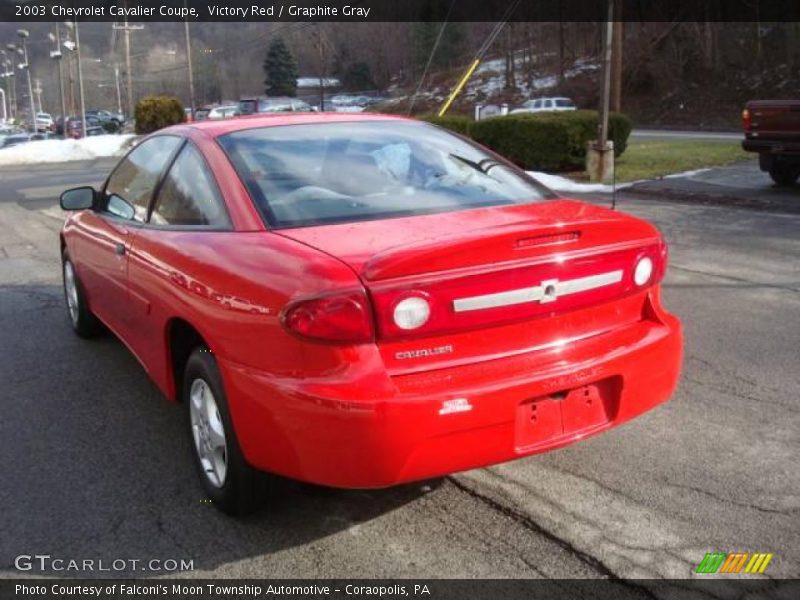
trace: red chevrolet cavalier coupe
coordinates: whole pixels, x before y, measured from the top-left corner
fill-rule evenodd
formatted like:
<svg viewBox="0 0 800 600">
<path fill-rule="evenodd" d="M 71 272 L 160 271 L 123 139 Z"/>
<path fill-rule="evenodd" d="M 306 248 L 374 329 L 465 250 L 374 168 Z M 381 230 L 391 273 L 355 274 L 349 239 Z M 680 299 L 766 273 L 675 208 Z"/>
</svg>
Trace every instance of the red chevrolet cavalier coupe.
<svg viewBox="0 0 800 600">
<path fill-rule="evenodd" d="M 62 194 L 62 208 L 73 211 L 61 233 L 65 298 L 72 325 L 79 336 L 91 336 L 102 323 L 123 340 L 167 397 L 185 404 L 195 460 L 205 491 L 225 512 L 240 513 L 252 506 L 254 484 L 264 471 L 332 487 L 380 487 L 497 463 L 563 446 L 622 423 L 667 400 L 677 384 L 682 352 L 681 323 L 661 307 L 659 286 L 667 265 L 667 247 L 656 229 L 644 221 L 586 203 L 560 198 L 504 159 L 460 137 L 426 123 L 379 115 L 298 114 L 254 117 L 174 126 L 144 139 L 115 168 L 100 191 L 81 187 Z"/>
</svg>

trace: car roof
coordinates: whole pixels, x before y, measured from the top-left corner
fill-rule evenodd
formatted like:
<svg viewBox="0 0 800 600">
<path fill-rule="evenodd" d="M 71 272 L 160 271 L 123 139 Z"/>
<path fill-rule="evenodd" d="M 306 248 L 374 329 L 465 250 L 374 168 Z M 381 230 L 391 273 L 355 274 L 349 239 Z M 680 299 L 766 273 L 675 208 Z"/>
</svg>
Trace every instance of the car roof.
<svg viewBox="0 0 800 600">
<path fill-rule="evenodd" d="M 238 131 L 258 128 L 280 126 L 323 123 L 391 121 L 414 121 L 416 120 L 398 116 L 374 113 L 370 114 L 358 113 L 324 113 L 312 112 L 306 113 L 296 112 L 294 113 L 260 113 L 238 117 L 233 119 L 204 121 L 176 125 L 160 131 L 159 133 L 165 133 L 171 130 L 177 132 L 185 128 L 200 130 L 209 135 L 215 137 Z"/>
</svg>

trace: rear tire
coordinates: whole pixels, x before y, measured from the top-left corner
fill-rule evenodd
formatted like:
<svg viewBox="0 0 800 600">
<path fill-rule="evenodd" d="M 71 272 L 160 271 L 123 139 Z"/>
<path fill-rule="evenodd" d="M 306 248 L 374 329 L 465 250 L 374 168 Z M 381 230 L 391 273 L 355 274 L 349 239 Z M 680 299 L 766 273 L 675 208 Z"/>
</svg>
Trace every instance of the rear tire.
<svg viewBox="0 0 800 600">
<path fill-rule="evenodd" d="M 62 266 L 63 286 L 65 299 L 72 329 L 79 337 L 86 338 L 95 337 L 102 329 L 99 321 L 92 313 L 88 306 L 84 292 L 76 270 L 68 255 L 65 253 L 63 257 Z"/>
<path fill-rule="evenodd" d="M 199 347 L 192 352 L 186 364 L 183 380 L 182 400 L 186 408 L 187 422 L 193 461 L 206 494 L 221 511 L 233 516 L 240 516 L 253 512 L 264 498 L 269 481 L 269 475 L 257 471 L 248 465 L 241 451 L 232 422 L 220 373 L 215 359 L 207 348 Z"/>
<path fill-rule="evenodd" d="M 774 162 L 769 170 L 769 174 L 776 185 L 783 186 L 790 186 L 796 183 L 800 175 L 800 166 L 791 164 L 783 164 L 779 162 Z"/>
</svg>

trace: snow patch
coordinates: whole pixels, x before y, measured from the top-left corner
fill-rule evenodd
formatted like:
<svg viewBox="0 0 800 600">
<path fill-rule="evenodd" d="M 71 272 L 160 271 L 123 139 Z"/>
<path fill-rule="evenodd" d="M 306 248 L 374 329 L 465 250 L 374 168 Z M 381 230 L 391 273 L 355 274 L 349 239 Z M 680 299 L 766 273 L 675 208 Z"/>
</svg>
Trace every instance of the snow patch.
<svg viewBox="0 0 800 600">
<path fill-rule="evenodd" d="M 528 174 L 547 187 L 553 190 L 558 191 L 578 193 L 610 193 L 614 191 L 614 186 L 605 184 L 600 184 L 578 183 L 564 177 L 536 171 L 527 171 Z M 617 190 L 629 187 L 634 183 L 624 183 L 615 185 Z"/>
<path fill-rule="evenodd" d="M 132 139 L 137 136 L 130 134 L 120 135 L 109 134 L 89 137 L 83 139 L 47 140 L 27 142 L 7 148 L 0 149 L 0 166 L 48 163 L 55 163 L 93 159 L 121 155 L 129 146 Z"/>
<path fill-rule="evenodd" d="M 543 172 L 529 171 L 527 173 L 545 186 L 556 191 L 576 193 L 612 193 L 615 189 L 618 190 L 629 188 L 638 184 L 662 180 L 664 179 L 687 178 L 687 179 L 711 170 L 711 168 L 702 168 L 698 169 L 680 172 L 666 175 L 652 179 L 643 179 L 629 182 L 619 183 L 615 186 L 604 184 L 579 183 L 573 181 L 568 178 Z"/>
<path fill-rule="evenodd" d="M 711 170 L 711 168 L 702 168 L 700 169 L 692 170 L 671 174 L 666 175 L 662 177 L 663 179 L 680 178 L 690 178 L 694 176 Z"/>
</svg>

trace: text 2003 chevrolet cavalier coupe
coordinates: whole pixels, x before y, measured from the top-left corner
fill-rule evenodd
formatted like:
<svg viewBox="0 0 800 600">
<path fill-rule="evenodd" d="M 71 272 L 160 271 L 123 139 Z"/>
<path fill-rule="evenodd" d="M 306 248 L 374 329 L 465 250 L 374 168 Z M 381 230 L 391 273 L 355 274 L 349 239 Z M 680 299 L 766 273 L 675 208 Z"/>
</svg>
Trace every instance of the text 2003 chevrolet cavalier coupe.
<svg viewBox="0 0 800 600">
<path fill-rule="evenodd" d="M 123 340 L 167 397 L 184 403 L 196 462 L 205 491 L 223 510 L 240 514 L 252 505 L 252 490 L 264 471 L 333 487 L 380 487 L 497 463 L 566 445 L 624 422 L 667 400 L 677 383 L 682 353 L 681 323 L 661 307 L 659 285 L 666 268 L 667 247 L 656 229 L 642 220 L 589 204 L 559 198 L 499 156 L 432 125 L 393 117 L 309 114 L 245 118 L 170 127 L 140 142 L 115 168 L 100 191 L 81 187 L 62 194 L 62 207 L 73 212 L 61 232 L 65 297 L 72 325 L 81 337 L 94 333 L 101 322 Z"/>
</svg>

